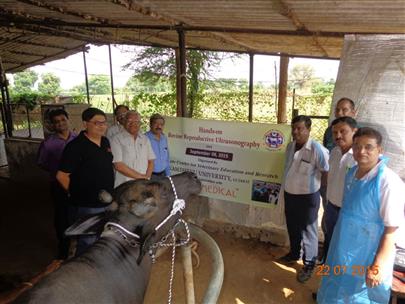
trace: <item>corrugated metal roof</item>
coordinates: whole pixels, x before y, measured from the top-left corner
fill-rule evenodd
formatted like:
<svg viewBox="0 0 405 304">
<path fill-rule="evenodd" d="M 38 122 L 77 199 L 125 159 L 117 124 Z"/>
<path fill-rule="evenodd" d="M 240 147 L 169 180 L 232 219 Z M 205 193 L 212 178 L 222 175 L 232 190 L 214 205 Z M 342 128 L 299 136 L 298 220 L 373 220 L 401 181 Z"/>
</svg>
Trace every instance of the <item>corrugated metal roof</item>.
<svg viewBox="0 0 405 304">
<path fill-rule="evenodd" d="M 138 0 L 60 1 L 38 0 L 0 0 L 0 53 L 5 71 L 14 72 L 48 61 L 64 57 L 81 50 L 87 43 L 100 44 L 114 43 L 119 44 L 150 45 L 175 47 L 179 44 L 176 29 L 185 29 L 187 47 L 223 51 L 250 52 L 264 54 L 287 54 L 293 56 L 303 56 L 327 58 L 339 58 L 345 33 L 383 33 L 392 34 L 405 33 L 405 0 L 223 0 Z"/>
</svg>

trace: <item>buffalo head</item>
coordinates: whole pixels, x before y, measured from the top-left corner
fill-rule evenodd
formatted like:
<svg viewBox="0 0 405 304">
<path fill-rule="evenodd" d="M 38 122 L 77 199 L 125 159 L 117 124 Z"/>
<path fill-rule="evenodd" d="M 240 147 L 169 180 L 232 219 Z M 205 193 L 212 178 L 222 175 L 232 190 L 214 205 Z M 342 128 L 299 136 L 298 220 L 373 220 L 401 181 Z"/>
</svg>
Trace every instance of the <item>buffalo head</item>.
<svg viewBox="0 0 405 304">
<path fill-rule="evenodd" d="M 173 216 L 163 225 L 158 230 L 154 229 L 170 214 L 175 198 L 174 189 L 177 193 L 178 198 L 187 200 L 190 195 L 197 194 L 201 191 L 201 183 L 195 174 L 190 172 L 185 172 L 171 177 L 175 189 L 167 177 L 157 181 L 141 180 L 129 181 L 117 187 L 112 196 L 107 193 L 100 193 L 100 199 L 107 203 L 110 203 L 106 213 L 94 216 L 81 220 L 76 223 L 66 231 L 66 235 L 91 234 L 99 234 L 102 230 L 107 222 L 117 223 L 132 233 L 139 235 L 142 249 L 139 258 L 141 259 L 150 246 L 168 233 L 180 216 L 179 212 Z"/>
</svg>

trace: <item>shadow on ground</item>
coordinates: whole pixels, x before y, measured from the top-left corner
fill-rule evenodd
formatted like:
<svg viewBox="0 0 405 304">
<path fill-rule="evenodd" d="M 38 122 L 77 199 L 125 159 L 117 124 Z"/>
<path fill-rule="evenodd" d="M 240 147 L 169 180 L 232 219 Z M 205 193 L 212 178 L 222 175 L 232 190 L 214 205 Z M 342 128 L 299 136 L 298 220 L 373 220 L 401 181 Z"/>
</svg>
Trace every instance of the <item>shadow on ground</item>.
<svg viewBox="0 0 405 304">
<path fill-rule="evenodd" d="M 34 181 L 30 183 L 16 182 L 0 178 L 0 195 L 1 199 L 0 228 L 1 251 L 0 256 L 0 293 L 12 289 L 22 282 L 27 280 L 46 267 L 56 255 L 56 240 L 53 228 L 53 212 L 49 194 L 48 185 Z M 298 283 L 295 278 L 296 271 L 301 266 L 287 267 L 274 262 L 275 258 L 285 254 L 285 249 L 250 240 L 235 239 L 230 234 L 218 233 L 212 233 L 211 236 L 216 240 L 223 254 L 225 267 L 225 279 L 218 303 L 314 303 L 311 297 L 311 292 L 316 290 L 320 279 L 315 277 L 304 284 Z M 167 303 L 170 269 L 170 250 L 157 260 L 159 261 L 153 267 L 151 279 L 144 303 Z M 212 271 L 210 257 L 204 248 L 198 248 L 201 262 L 199 268 L 194 270 L 195 291 L 197 302 L 201 302 Z M 173 299 L 173 303 L 185 303 L 185 294 L 183 286 L 183 280 L 180 251 L 178 249 L 175 266 L 175 275 Z"/>
</svg>

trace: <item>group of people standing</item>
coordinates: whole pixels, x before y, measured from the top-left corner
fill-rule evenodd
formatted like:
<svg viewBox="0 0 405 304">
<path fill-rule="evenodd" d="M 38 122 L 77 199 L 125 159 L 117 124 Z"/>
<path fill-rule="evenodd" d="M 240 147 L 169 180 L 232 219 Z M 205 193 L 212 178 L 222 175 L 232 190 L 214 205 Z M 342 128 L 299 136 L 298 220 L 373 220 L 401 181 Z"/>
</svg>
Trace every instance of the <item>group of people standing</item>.
<svg viewBox="0 0 405 304">
<path fill-rule="evenodd" d="M 397 232 L 398 228 L 404 225 L 405 184 L 397 174 L 387 167 L 387 158 L 382 155 L 382 136 L 376 129 L 359 126 L 354 118 L 356 113 L 354 102 L 348 98 L 342 98 L 337 103 L 335 110 L 335 119 L 325 133 L 323 145 L 310 139 L 311 121 L 307 116 L 297 116 L 292 121 L 292 141 L 287 148 L 284 178 L 281 191 L 284 196 L 286 221 L 290 244 L 290 251 L 278 261 L 290 265 L 302 258 L 303 266 L 297 273 L 297 280 L 303 284 L 313 275 L 316 266 L 316 274 L 321 275 L 322 279 L 317 295 L 317 303 L 388 303 L 389 299 L 395 253 L 395 246 L 404 246 L 403 241 L 404 236 Z M 326 190 L 323 199 L 324 211 L 322 228 L 325 236 L 323 255 L 318 263 L 318 213 L 321 195 L 320 190 Z"/>
<path fill-rule="evenodd" d="M 70 130 L 68 113 L 61 108 L 50 112 L 49 117 L 55 132 L 42 142 L 38 156 L 38 164 L 49 172 L 51 181 L 51 192 L 55 207 L 55 227 L 58 240 L 58 258 L 65 259 L 69 256 L 69 239 L 64 236 L 64 231 L 79 218 L 86 216 L 103 212 L 107 206 L 100 200 L 99 195 L 102 190 L 112 193 L 114 188 L 127 181 L 137 179 L 152 179 L 170 175 L 170 164 L 167 138 L 163 133 L 165 118 L 159 114 L 153 114 L 150 118 L 150 130 L 144 134 L 141 131 L 141 115 L 124 105 L 120 105 L 115 108 L 114 113 L 117 122 L 108 129 L 107 117 L 104 112 L 96 108 L 89 108 L 83 111 L 82 116 L 84 130 L 77 134 Z M 82 254 L 97 238 L 93 236 L 81 236 L 77 238 L 75 256 Z"/>
</svg>

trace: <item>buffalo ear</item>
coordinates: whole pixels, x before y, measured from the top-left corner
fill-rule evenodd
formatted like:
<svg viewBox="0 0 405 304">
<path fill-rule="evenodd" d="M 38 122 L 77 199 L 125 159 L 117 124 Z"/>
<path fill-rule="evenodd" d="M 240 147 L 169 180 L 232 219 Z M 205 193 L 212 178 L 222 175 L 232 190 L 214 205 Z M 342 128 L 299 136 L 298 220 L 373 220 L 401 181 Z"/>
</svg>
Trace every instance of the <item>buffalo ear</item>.
<svg viewBox="0 0 405 304">
<path fill-rule="evenodd" d="M 96 215 L 89 215 L 79 219 L 75 223 L 65 230 L 65 236 L 88 235 L 95 235 L 100 234 L 103 230 L 105 225 L 109 220 L 109 218 L 104 212 Z"/>
<path fill-rule="evenodd" d="M 131 207 L 131 211 L 137 216 L 144 219 L 148 219 L 152 217 L 158 210 L 158 206 L 156 205 L 154 197 L 149 197 L 142 202 L 134 203 Z"/>
</svg>

